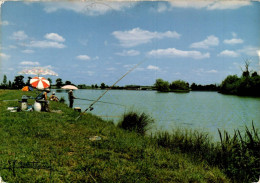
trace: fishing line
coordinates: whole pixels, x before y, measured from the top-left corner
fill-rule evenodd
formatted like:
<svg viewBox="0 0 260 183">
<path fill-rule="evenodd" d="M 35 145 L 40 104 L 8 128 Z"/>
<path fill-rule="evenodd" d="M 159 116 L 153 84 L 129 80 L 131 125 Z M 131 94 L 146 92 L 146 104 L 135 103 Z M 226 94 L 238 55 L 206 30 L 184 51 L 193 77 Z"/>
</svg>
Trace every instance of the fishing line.
<svg viewBox="0 0 260 183">
<path fill-rule="evenodd" d="M 125 105 L 114 103 L 102 101 L 99 101 L 97 102 L 110 104 L 122 106 L 125 107 Z M 84 100 L 90 101 L 94 101 L 96 100 L 86 99 L 81 98 L 77 98 L 75 99 Z"/>
<path fill-rule="evenodd" d="M 112 89 L 112 87 L 113 87 L 127 75 L 135 69 L 145 61 L 145 59 L 142 60 L 131 69 L 128 71 L 120 78 L 109 88 L 101 95 L 92 103 L 89 105 L 89 107 L 84 110 L 76 119 L 76 122 L 81 116 L 81 115 L 90 109 L 94 109 L 91 107 L 100 100 L 108 91 Z"/>
</svg>

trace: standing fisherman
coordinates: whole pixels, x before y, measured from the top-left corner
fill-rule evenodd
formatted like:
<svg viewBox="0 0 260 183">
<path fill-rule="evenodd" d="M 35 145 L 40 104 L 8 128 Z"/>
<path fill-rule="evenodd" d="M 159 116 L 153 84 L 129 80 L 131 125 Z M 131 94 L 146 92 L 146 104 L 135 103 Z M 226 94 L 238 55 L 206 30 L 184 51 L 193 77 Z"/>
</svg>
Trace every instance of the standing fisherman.
<svg viewBox="0 0 260 183">
<path fill-rule="evenodd" d="M 70 103 L 69 106 L 71 108 L 73 108 L 73 105 L 75 97 L 74 98 L 73 92 L 71 89 L 68 93 L 68 98 Z"/>
</svg>

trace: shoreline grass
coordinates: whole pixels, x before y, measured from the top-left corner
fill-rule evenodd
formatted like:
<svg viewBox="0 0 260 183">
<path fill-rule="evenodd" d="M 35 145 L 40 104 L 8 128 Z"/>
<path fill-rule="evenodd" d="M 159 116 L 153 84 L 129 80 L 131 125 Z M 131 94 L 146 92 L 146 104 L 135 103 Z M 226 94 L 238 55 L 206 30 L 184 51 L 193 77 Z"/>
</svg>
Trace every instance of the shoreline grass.
<svg viewBox="0 0 260 183">
<path fill-rule="evenodd" d="M 170 150 L 174 153 L 175 152 L 183 153 L 187 154 L 195 160 L 198 161 L 206 161 L 208 165 L 220 168 L 232 181 L 237 182 L 253 182 L 259 179 L 260 165 L 260 144 L 259 135 L 258 131 L 254 127 L 253 121 L 251 129 L 249 129 L 246 125 L 245 129 L 245 133 L 243 135 L 239 130 L 235 130 L 233 137 L 227 131 L 221 132 L 219 129 L 220 141 L 218 142 L 214 142 L 209 138 L 207 133 L 199 132 L 195 130 L 187 130 L 185 131 L 177 129 L 172 132 L 174 133 L 164 132 L 158 132 L 152 137 L 159 146 L 166 148 Z"/>
<path fill-rule="evenodd" d="M 50 110 L 61 110 L 63 113 L 47 112 L 22 112 L 12 113 L 6 110 L 9 107 L 19 105 L 17 101 L 0 102 L 0 139 L 1 143 L 0 148 L 0 175 L 5 182 L 236 182 L 235 179 L 231 181 L 224 173 L 223 169 L 217 165 L 212 164 L 200 154 L 201 158 L 199 161 L 194 154 L 176 149 L 171 142 L 173 137 L 170 135 L 162 135 L 156 139 L 148 136 L 144 136 L 118 128 L 113 123 L 105 121 L 89 113 L 82 116 L 77 122 L 75 119 L 79 113 L 71 109 L 64 104 L 51 101 Z M 5 100 L 20 99 L 22 95 L 34 95 L 33 91 L 25 93 L 20 91 L 0 90 L 0 100 Z M 198 133 L 195 136 L 195 146 L 200 146 L 202 149 L 207 147 L 207 137 Z M 94 142 L 89 139 L 94 136 L 98 136 L 102 139 Z M 180 131 L 180 136 L 189 136 L 189 132 L 182 134 Z M 187 144 L 189 144 L 189 138 L 187 138 Z M 29 103 L 34 103 L 31 99 Z M 32 162 L 36 163 L 33 167 Z M 23 168 L 27 164 L 27 168 Z"/>
</svg>

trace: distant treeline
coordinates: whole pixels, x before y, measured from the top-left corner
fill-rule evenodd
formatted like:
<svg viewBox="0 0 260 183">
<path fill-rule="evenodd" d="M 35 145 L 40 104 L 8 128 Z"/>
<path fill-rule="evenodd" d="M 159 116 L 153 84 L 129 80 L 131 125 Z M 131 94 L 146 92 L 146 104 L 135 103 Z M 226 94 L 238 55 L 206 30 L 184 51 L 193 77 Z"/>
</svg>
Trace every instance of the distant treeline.
<svg viewBox="0 0 260 183">
<path fill-rule="evenodd" d="M 190 86 L 188 82 L 181 80 L 177 80 L 170 83 L 161 79 L 157 79 L 154 85 L 152 86 L 129 85 L 123 86 L 112 86 L 114 87 L 109 86 L 102 82 L 99 87 L 97 84 L 87 85 L 83 84 L 75 85 L 71 81 L 67 81 L 63 82 L 61 78 L 56 79 L 56 84 L 52 84 L 52 79 L 48 78 L 52 88 L 56 88 L 58 89 L 65 85 L 74 85 L 81 89 L 106 89 L 108 88 L 120 90 L 156 90 L 162 92 L 178 92 L 201 91 L 217 91 L 224 94 L 230 94 L 244 96 L 260 96 L 260 77 L 257 72 L 253 71 L 249 72 L 249 62 L 245 62 L 245 71 L 244 69 L 240 78 L 236 75 L 229 75 L 224 79 L 220 85 L 214 84 L 203 85 L 199 84 L 192 83 Z M 24 86 L 29 85 L 31 77 L 29 77 L 25 83 L 24 81 L 24 76 L 20 75 L 21 76 L 15 76 L 14 81 L 7 81 L 6 75 L 4 75 L 3 80 L 0 86 L 0 89 L 20 89 Z"/>
<path fill-rule="evenodd" d="M 236 75 L 229 75 L 224 79 L 220 85 L 215 84 L 203 85 L 198 85 L 194 83 L 193 83 L 189 87 L 189 83 L 185 81 L 181 80 L 177 80 L 170 83 L 167 81 L 162 80 L 164 79 L 157 79 L 154 85 L 157 91 L 163 92 L 180 91 L 217 91 L 224 94 L 230 94 L 244 96 L 260 96 L 260 77 L 256 71 L 249 71 L 249 62 L 245 62 L 245 69 L 240 78 Z"/>
<path fill-rule="evenodd" d="M 177 80 L 170 83 L 167 81 L 162 80 L 164 79 L 157 79 L 155 84 L 154 85 L 157 91 L 164 92 L 169 92 L 174 91 L 178 92 L 185 91 L 187 92 L 191 90 L 194 91 L 219 91 L 220 86 L 216 84 L 202 85 L 200 84 L 198 85 L 194 83 L 191 84 L 191 87 L 188 82 L 181 80 Z"/>
</svg>

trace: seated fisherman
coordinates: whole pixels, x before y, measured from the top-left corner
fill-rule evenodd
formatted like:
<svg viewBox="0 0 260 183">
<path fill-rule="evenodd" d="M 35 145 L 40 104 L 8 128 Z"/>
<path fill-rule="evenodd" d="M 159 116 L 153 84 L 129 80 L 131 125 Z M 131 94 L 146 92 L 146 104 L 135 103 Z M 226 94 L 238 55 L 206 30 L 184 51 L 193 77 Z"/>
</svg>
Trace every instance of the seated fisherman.
<svg viewBox="0 0 260 183">
<path fill-rule="evenodd" d="M 55 93 L 54 91 L 50 97 L 50 100 L 53 101 L 54 101 L 58 102 L 59 100 L 57 96 L 56 97 Z"/>
<path fill-rule="evenodd" d="M 42 108 L 42 112 L 43 111 L 49 112 L 49 101 L 47 99 L 47 93 L 51 92 L 50 91 L 49 89 L 46 89 L 36 97 L 36 102 L 42 103 L 41 104 Z"/>
</svg>

